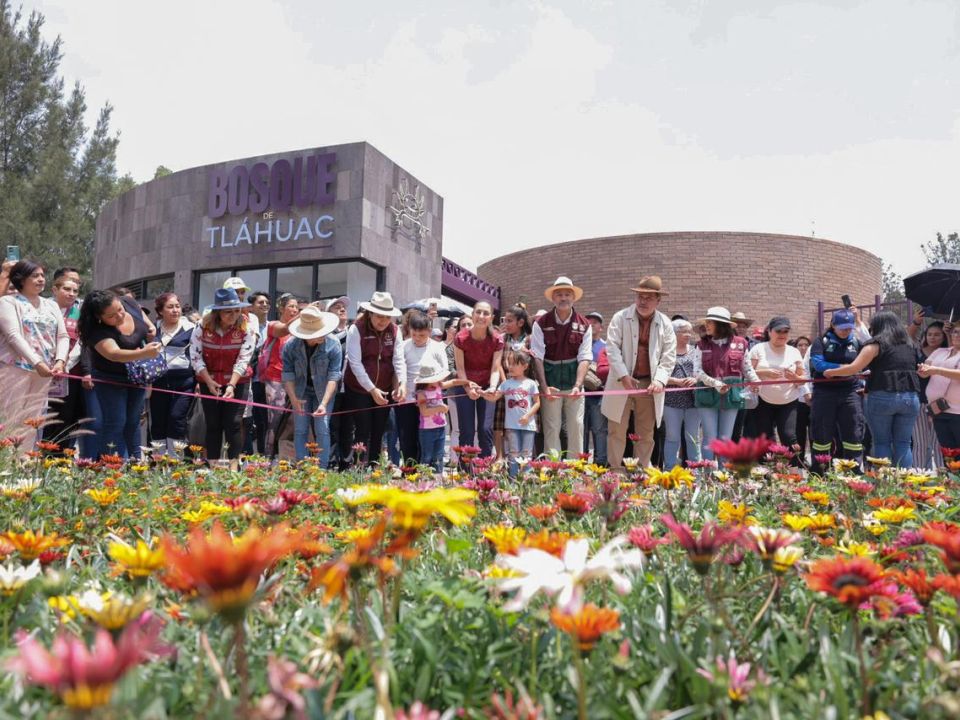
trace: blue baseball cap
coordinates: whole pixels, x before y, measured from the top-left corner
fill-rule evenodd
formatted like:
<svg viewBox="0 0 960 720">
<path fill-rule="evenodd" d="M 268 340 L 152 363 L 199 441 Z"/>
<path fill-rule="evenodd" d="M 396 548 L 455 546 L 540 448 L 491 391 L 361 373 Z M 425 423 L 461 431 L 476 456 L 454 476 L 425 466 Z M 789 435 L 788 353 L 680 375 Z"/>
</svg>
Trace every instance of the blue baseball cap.
<svg viewBox="0 0 960 720">
<path fill-rule="evenodd" d="M 841 309 L 834 312 L 832 316 L 831 324 L 834 329 L 843 330 L 855 329 L 855 315 L 851 310 L 845 309 Z"/>
</svg>

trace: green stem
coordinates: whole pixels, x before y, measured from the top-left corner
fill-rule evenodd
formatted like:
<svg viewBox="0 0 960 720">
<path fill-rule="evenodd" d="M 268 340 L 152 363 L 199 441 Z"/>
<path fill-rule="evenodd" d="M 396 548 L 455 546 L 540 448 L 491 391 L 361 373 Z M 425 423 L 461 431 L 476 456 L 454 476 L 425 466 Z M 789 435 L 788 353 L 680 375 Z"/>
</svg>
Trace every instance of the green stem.
<svg viewBox="0 0 960 720">
<path fill-rule="evenodd" d="M 871 715 L 871 707 L 869 681 L 866 665 L 863 647 L 862 636 L 857 608 L 853 608 L 851 612 L 852 625 L 859 666 L 861 693 L 861 715 L 866 716 Z"/>
<path fill-rule="evenodd" d="M 246 639 L 245 634 L 244 620 L 240 619 L 235 625 L 235 664 L 240 683 L 239 688 L 239 709 L 240 717 L 249 717 L 250 681 L 248 659 L 245 644 Z"/>
<path fill-rule="evenodd" d="M 925 620 L 931 643 L 936 649 L 942 652 L 943 650 L 940 642 L 938 628 L 936 624 L 932 608 L 928 605 L 924 609 Z"/>
<path fill-rule="evenodd" d="M 774 575 L 770 593 L 769 592 L 768 596 L 746 631 L 745 636 L 748 640 L 756 625 L 767 611 L 776 596 L 779 589 L 779 579 Z"/>
<path fill-rule="evenodd" d="M 580 650 L 576 645 L 576 641 L 572 639 L 573 647 L 573 660 L 577 682 L 578 714 L 578 720 L 588 720 L 587 707 L 587 688 L 583 658 Z"/>
<path fill-rule="evenodd" d="M 537 653 L 539 636 L 535 628 L 531 634 L 531 649 L 530 670 L 528 684 L 530 693 L 532 697 L 536 697 L 537 678 Z"/>
</svg>

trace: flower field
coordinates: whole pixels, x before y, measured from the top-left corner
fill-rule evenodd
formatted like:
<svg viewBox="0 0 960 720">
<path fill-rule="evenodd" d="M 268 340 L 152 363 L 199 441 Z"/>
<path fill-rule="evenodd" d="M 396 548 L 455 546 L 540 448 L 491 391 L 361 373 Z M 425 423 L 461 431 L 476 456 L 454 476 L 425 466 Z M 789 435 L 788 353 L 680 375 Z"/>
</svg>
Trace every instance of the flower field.
<svg viewBox="0 0 960 720">
<path fill-rule="evenodd" d="M 726 461 L 666 472 L 631 466 L 626 478 L 580 460 L 529 462 L 516 483 L 500 468 L 474 460 L 470 472 L 438 480 L 419 467 L 328 473 L 308 461 L 298 466 L 249 459 L 239 471 L 201 466 L 191 450 L 134 464 L 78 462 L 48 446 L 24 460 L 9 441 L 0 450 L 0 619 L 3 636 L 0 718 L 366 718 L 437 720 L 441 718 L 952 718 L 960 716 L 957 601 L 960 596 L 960 526 L 954 524 L 960 462 L 940 476 L 897 470 L 876 461 L 861 475 L 837 460 L 827 477 L 803 476 L 786 463 L 785 448 L 748 441 L 717 448 Z"/>
</svg>

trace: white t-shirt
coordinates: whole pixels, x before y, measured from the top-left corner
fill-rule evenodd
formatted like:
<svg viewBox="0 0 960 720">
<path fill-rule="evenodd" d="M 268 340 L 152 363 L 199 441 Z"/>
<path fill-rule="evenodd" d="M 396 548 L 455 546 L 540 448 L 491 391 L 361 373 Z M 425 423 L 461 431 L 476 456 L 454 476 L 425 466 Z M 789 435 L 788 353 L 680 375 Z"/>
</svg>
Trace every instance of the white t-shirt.
<svg viewBox="0 0 960 720">
<path fill-rule="evenodd" d="M 537 428 L 536 415 L 531 418 L 525 426 L 519 422 L 520 418 L 530 410 L 539 392 L 537 383 L 528 378 L 517 380 L 509 378 L 500 384 L 498 390 L 504 394 L 505 409 L 504 428 L 510 430 L 528 430 L 536 432 Z"/>
<path fill-rule="evenodd" d="M 788 345 L 781 351 L 775 351 L 768 341 L 755 345 L 750 352 L 750 360 L 759 360 L 755 365 L 756 370 L 769 369 L 785 369 L 798 370 L 797 363 L 802 366 L 802 357 L 799 351 L 795 347 Z M 785 383 L 781 384 L 760 385 L 759 395 L 765 402 L 777 405 L 783 405 L 798 399 L 804 393 L 805 384 L 798 384 Z"/>
<path fill-rule="evenodd" d="M 415 346 L 413 339 L 410 338 L 402 341 L 402 352 L 406 367 L 406 397 L 410 400 L 414 399 L 416 388 L 415 384 L 420 372 L 421 365 L 426 362 L 438 370 L 449 371 L 446 347 L 443 343 L 430 339 L 424 347 Z"/>
</svg>

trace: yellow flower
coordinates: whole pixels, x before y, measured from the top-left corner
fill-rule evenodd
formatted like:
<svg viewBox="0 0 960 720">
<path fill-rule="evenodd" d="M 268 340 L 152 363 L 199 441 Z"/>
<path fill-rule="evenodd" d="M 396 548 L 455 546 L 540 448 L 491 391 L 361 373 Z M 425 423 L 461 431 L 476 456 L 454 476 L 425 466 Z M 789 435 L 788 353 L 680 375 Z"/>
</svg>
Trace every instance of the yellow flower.
<svg viewBox="0 0 960 720">
<path fill-rule="evenodd" d="M 352 543 L 366 538 L 371 535 L 371 529 L 366 527 L 355 527 L 340 532 L 335 535 L 337 539 Z"/>
<path fill-rule="evenodd" d="M 898 524 L 908 520 L 917 518 L 915 508 L 907 506 L 902 506 L 897 508 L 883 508 L 876 510 L 872 513 L 873 518 L 878 521 L 887 523 Z"/>
<path fill-rule="evenodd" d="M 829 496 L 826 492 L 818 491 L 808 491 L 803 493 L 802 492 L 802 497 L 809 502 L 825 506 L 829 504 Z"/>
<path fill-rule="evenodd" d="M 484 570 L 482 574 L 485 579 L 498 579 L 516 577 L 522 576 L 520 572 L 512 569 L 502 567 L 496 564 L 491 564 Z"/>
<path fill-rule="evenodd" d="M 777 573 L 782 574 L 786 572 L 798 562 L 803 555 L 804 551 L 800 547 L 791 545 L 777 549 L 773 556 L 773 570 Z"/>
<path fill-rule="evenodd" d="M 792 514 L 784 514 L 782 518 L 784 522 L 791 530 L 799 532 L 807 529 L 810 525 L 810 517 Z"/>
<path fill-rule="evenodd" d="M 497 553 L 510 554 L 515 554 L 517 550 L 522 544 L 526 536 L 526 531 L 521 527 L 511 527 L 500 524 L 501 525 L 488 526 L 483 529 L 482 536 L 491 543 Z"/>
<path fill-rule="evenodd" d="M 69 619 L 75 619 L 80 612 L 77 597 L 72 595 L 66 596 L 52 596 L 48 600 L 48 606 L 57 611 L 61 614 L 61 619 L 64 623 Z"/>
<path fill-rule="evenodd" d="M 634 472 L 638 469 L 640 464 L 638 458 L 623 458 L 622 463 L 625 469 L 629 472 Z"/>
<path fill-rule="evenodd" d="M 913 474 L 907 474 L 904 478 L 905 482 L 916 485 L 921 485 L 930 482 L 935 478 L 927 475 Z"/>
<path fill-rule="evenodd" d="M 231 512 L 231 508 L 229 506 L 215 503 L 208 501 L 202 501 L 200 505 L 200 511 L 207 513 L 207 515 L 211 517 L 217 515 L 229 513 Z"/>
<path fill-rule="evenodd" d="M 852 471 L 858 468 L 858 461 L 850 459 L 835 458 L 833 461 L 834 469 L 839 472 Z"/>
<path fill-rule="evenodd" d="M 146 577 L 163 567 L 165 557 L 162 548 L 155 550 L 144 541 L 138 539 L 135 547 L 121 541 L 111 542 L 108 547 L 108 553 L 111 558 L 116 561 L 131 578 Z"/>
<path fill-rule="evenodd" d="M 869 556 L 877 554 L 870 543 L 851 541 L 843 541 L 836 546 L 836 550 L 844 554 L 854 556 Z"/>
<path fill-rule="evenodd" d="M 747 526 L 756 524 L 757 520 L 748 514 L 753 510 L 749 506 L 744 503 L 736 504 L 726 500 L 720 500 L 718 504 L 718 511 L 717 518 L 722 523 L 730 525 L 743 525 Z"/>
<path fill-rule="evenodd" d="M 714 480 L 721 483 L 725 483 L 729 481 L 732 476 L 729 472 L 721 470 L 716 470 L 711 473 Z"/>
<path fill-rule="evenodd" d="M 423 492 L 410 492 L 391 487 L 379 486 L 368 486 L 367 493 L 361 502 L 384 506 L 392 512 L 392 522 L 404 529 L 421 529 L 433 514 L 439 514 L 455 525 L 468 524 L 477 511 L 473 502 L 477 495 L 475 491 L 459 488 L 439 488 Z"/>
<path fill-rule="evenodd" d="M 192 524 L 196 524 L 201 523 L 210 518 L 210 516 L 202 511 L 198 510 L 194 511 L 186 511 L 181 516 L 183 519 Z"/>
<path fill-rule="evenodd" d="M 41 532 L 36 534 L 31 530 L 27 530 L 22 533 L 16 533 L 9 531 L 1 536 L 14 546 L 23 560 L 31 561 L 39 557 L 43 552 L 61 547 L 70 543 L 67 538 L 59 537 L 57 533 L 46 535 Z"/>
<path fill-rule="evenodd" d="M 809 516 L 810 522 L 807 528 L 816 535 L 824 535 L 836 527 L 835 517 L 831 514 L 812 514 Z"/>
<path fill-rule="evenodd" d="M 40 487 L 42 481 L 41 478 L 23 478 L 13 483 L 0 485 L 0 494 L 6 497 L 21 499 L 27 497 Z"/>
<path fill-rule="evenodd" d="M 112 489 L 114 490 L 98 488 L 99 489 L 88 489 L 83 492 L 101 506 L 105 507 L 113 504 L 119 498 L 121 490 L 117 489 Z"/>
<path fill-rule="evenodd" d="M 137 464 L 139 465 L 132 465 L 130 468 L 131 471 L 137 473 L 146 473 L 149 469 L 149 465 L 143 465 Z"/>
<path fill-rule="evenodd" d="M 866 530 L 875 536 L 878 536 L 882 534 L 887 530 L 887 526 L 878 520 L 868 515 L 864 517 L 863 524 Z"/>
<path fill-rule="evenodd" d="M 880 467 L 891 466 L 891 461 L 887 458 L 876 458 L 867 456 L 865 460 L 875 466 Z"/>
<path fill-rule="evenodd" d="M 112 631 L 121 630 L 130 622 L 140 617 L 150 604 L 152 598 L 146 595 L 136 598 L 132 598 L 117 594 L 88 592 L 81 596 L 77 601 L 80 612 L 105 629 Z"/>
<path fill-rule="evenodd" d="M 645 484 L 649 486 L 657 485 L 664 489 L 674 489 L 683 486 L 692 487 L 694 477 L 693 473 L 679 465 L 675 465 L 670 471 L 662 471 L 656 468 L 650 467 L 645 470 L 646 477 Z"/>
</svg>

